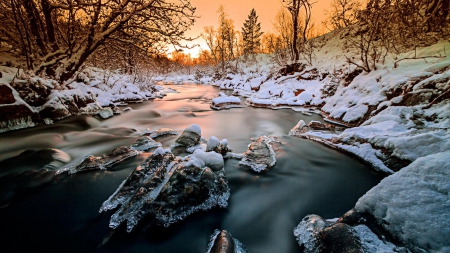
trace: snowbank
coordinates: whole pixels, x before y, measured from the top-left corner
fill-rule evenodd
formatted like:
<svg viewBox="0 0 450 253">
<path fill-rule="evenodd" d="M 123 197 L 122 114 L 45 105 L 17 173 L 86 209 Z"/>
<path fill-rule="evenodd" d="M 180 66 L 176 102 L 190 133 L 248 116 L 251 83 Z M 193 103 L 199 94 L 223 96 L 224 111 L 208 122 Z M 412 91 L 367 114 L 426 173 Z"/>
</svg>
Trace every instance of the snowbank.
<svg viewBox="0 0 450 253">
<path fill-rule="evenodd" d="M 359 212 L 367 212 L 374 216 L 379 224 L 396 238 L 416 251 L 421 250 L 429 252 L 450 252 L 450 183 L 450 151 L 446 151 L 420 158 L 400 171 L 386 178 L 360 198 L 354 208 Z"/>
</svg>

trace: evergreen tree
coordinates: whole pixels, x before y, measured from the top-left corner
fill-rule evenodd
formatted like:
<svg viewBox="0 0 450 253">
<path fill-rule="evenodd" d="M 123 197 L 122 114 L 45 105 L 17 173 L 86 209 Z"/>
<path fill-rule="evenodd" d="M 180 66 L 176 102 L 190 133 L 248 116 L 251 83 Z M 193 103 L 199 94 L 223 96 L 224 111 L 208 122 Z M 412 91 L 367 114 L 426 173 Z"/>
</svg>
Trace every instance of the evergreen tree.
<svg viewBox="0 0 450 253">
<path fill-rule="evenodd" d="M 246 20 L 245 19 L 244 25 L 242 28 L 242 30 L 244 54 L 252 54 L 257 53 L 259 48 L 261 44 L 261 38 L 260 38 L 263 33 L 262 31 L 261 33 L 261 25 L 259 21 L 258 23 L 258 17 L 254 8 L 253 7 L 250 14 Z"/>
</svg>

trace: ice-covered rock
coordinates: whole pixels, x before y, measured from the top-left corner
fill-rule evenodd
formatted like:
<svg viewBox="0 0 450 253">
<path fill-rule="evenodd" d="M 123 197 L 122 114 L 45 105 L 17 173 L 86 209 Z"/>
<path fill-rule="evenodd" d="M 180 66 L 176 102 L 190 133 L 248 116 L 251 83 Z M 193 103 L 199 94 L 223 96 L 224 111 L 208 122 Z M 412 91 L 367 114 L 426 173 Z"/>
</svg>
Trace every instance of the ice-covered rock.
<svg viewBox="0 0 450 253">
<path fill-rule="evenodd" d="M 243 153 L 243 157 L 239 164 L 243 165 L 250 166 L 254 171 L 259 172 L 263 171 L 275 165 L 276 161 L 276 155 L 271 143 L 276 142 L 274 139 L 266 136 L 260 136 L 257 140 L 252 142 L 249 146 L 248 150 Z"/>
<path fill-rule="evenodd" d="M 159 128 L 161 129 L 154 130 L 148 129 L 143 132 L 142 135 L 144 135 L 148 136 L 153 139 L 159 137 L 159 136 L 168 135 L 178 135 L 178 132 L 172 129 L 168 128 Z"/>
<path fill-rule="evenodd" d="M 159 148 L 136 168 L 134 172 L 121 184 L 116 192 L 107 200 L 102 205 L 100 212 L 120 207 L 112 216 L 110 222 L 110 228 L 117 228 L 122 222 L 127 221 L 127 231 L 131 231 L 142 217 L 147 215 L 152 217 L 154 223 L 166 226 L 183 219 L 194 212 L 209 209 L 215 206 L 227 207 L 230 194 L 223 166 L 223 158 L 214 152 L 206 153 L 202 151 L 198 151 L 192 155 L 184 158 L 176 157 L 168 150 Z"/>
<path fill-rule="evenodd" d="M 114 114 L 113 110 L 111 108 L 107 107 L 108 108 L 104 108 L 98 111 L 98 114 L 101 118 L 106 119 L 112 117 Z"/>
<path fill-rule="evenodd" d="M 31 127 L 35 126 L 35 120 L 39 120 L 39 115 L 24 101 L 20 97 L 17 91 L 16 91 L 9 85 L 5 83 L 0 83 L 0 133 L 12 130 L 24 128 Z"/>
<path fill-rule="evenodd" d="M 241 100 L 237 97 L 233 96 L 228 96 L 221 92 L 219 93 L 219 97 L 215 98 L 213 98 L 210 107 L 213 109 L 218 110 L 234 108 L 241 108 L 244 106 L 241 104 Z"/>
<path fill-rule="evenodd" d="M 49 118 L 45 118 L 44 121 L 44 123 L 48 125 L 53 124 L 54 124 L 54 121 L 53 120 Z"/>
<path fill-rule="evenodd" d="M 304 253 L 344 252 L 353 253 L 362 253 L 363 251 L 353 228 L 347 224 L 328 221 L 317 215 L 312 214 L 304 217 L 297 227 L 294 230 L 294 234 L 300 246 L 304 247 Z"/>
<path fill-rule="evenodd" d="M 301 120 L 290 130 L 289 135 L 294 136 L 298 136 L 308 131 L 309 130 L 306 124 L 303 120 Z"/>
<path fill-rule="evenodd" d="M 219 140 L 217 137 L 213 136 L 211 136 L 207 144 L 206 151 L 214 151 L 217 153 L 221 154 L 222 156 L 226 156 L 226 154 L 231 152 L 233 151 L 228 145 L 228 140 L 226 139 L 224 139 L 220 141 Z"/>
<path fill-rule="evenodd" d="M 163 145 L 160 143 L 155 141 L 151 138 L 147 136 L 141 136 L 135 143 L 130 146 L 130 149 L 134 150 L 145 151 L 149 150 L 149 149 L 157 147 L 161 147 Z"/>
<path fill-rule="evenodd" d="M 83 160 L 79 165 L 75 166 L 71 166 L 61 169 L 56 172 L 57 175 L 68 171 L 69 174 L 73 174 L 81 171 L 94 170 L 105 170 L 127 159 L 135 156 L 141 153 L 141 151 L 133 150 L 126 146 L 124 146 L 113 149 L 110 154 L 102 156 L 86 156 Z"/>
<path fill-rule="evenodd" d="M 315 130 L 327 130 L 330 128 L 326 126 L 326 125 L 319 121 L 312 121 L 308 124 L 308 128 Z"/>
<path fill-rule="evenodd" d="M 180 135 L 172 146 L 175 147 L 181 146 L 187 148 L 195 146 L 199 144 L 200 143 L 201 135 L 201 130 L 200 126 L 196 124 L 192 124 L 187 128 L 182 132 L 181 137 Z"/>
<path fill-rule="evenodd" d="M 221 230 L 216 229 L 212 235 L 210 239 L 210 241 L 208 245 L 208 249 L 206 253 L 246 253 L 248 252 L 244 245 L 239 241 L 237 239 L 233 238 L 231 234 L 225 230 L 219 231 Z"/>
</svg>

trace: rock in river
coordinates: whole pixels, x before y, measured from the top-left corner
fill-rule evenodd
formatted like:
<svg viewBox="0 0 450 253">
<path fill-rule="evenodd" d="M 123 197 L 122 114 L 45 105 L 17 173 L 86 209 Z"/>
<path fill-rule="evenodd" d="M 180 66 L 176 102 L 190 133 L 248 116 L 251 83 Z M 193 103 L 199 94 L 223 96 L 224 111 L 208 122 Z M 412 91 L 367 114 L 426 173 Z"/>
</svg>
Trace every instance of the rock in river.
<svg viewBox="0 0 450 253">
<path fill-rule="evenodd" d="M 233 151 L 228 145 L 228 140 L 226 139 L 224 139 L 220 141 L 219 140 L 217 137 L 213 136 L 211 136 L 207 144 L 206 151 L 214 151 L 217 153 L 222 154 L 220 155 L 225 156 L 229 153 Z"/>
<path fill-rule="evenodd" d="M 213 98 L 210 106 L 212 109 L 219 110 L 234 108 L 241 108 L 244 106 L 241 104 L 241 100 L 237 97 L 233 96 L 228 96 L 221 92 L 219 93 L 219 97 L 215 98 Z"/>
<path fill-rule="evenodd" d="M 135 150 L 142 151 L 146 151 L 152 148 L 159 147 L 163 146 L 162 145 L 161 143 L 155 141 L 151 138 L 147 136 L 141 136 L 135 143 L 130 146 L 130 149 Z"/>
<path fill-rule="evenodd" d="M 206 253 L 246 253 L 248 252 L 244 245 L 236 239 L 231 236 L 232 235 L 225 230 L 220 231 L 216 229 L 210 239 L 210 242 L 208 246 L 208 249 Z"/>
<path fill-rule="evenodd" d="M 110 154 L 102 156 L 86 156 L 83 160 L 79 165 L 75 166 L 71 166 L 61 169 L 56 172 L 57 175 L 68 171 L 69 174 L 73 174 L 81 171 L 92 170 L 105 170 L 127 159 L 135 156 L 141 153 L 141 151 L 133 150 L 126 146 L 123 146 L 113 149 Z"/>
<path fill-rule="evenodd" d="M 200 143 L 201 135 L 201 130 L 200 126 L 196 124 L 192 124 L 184 130 L 182 134 L 177 139 L 172 147 L 176 147 L 180 146 L 188 148 L 193 147 L 199 144 Z"/>
<path fill-rule="evenodd" d="M 239 164 L 243 165 L 250 166 L 254 171 L 259 172 L 263 171 L 275 165 L 276 161 L 276 155 L 270 143 L 276 142 L 274 139 L 266 136 L 260 136 L 257 140 L 252 142 L 249 146 L 248 150 L 243 153 L 243 158 Z"/>
<path fill-rule="evenodd" d="M 154 223 L 166 226 L 176 222 L 197 211 L 210 209 L 215 206 L 226 207 L 230 193 L 223 165 L 223 157 L 214 152 L 206 152 L 198 150 L 192 155 L 183 158 L 174 156 L 168 149 L 157 148 L 155 152 L 136 168 L 130 176 L 121 184 L 116 192 L 107 200 L 102 205 L 100 212 L 113 209 L 120 205 L 119 209 L 112 215 L 110 222 L 110 228 L 117 228 L 122 222 L 127 221 L 127 231 L 131 231 L 143 216 L 151 216 Z"/>
</svg>

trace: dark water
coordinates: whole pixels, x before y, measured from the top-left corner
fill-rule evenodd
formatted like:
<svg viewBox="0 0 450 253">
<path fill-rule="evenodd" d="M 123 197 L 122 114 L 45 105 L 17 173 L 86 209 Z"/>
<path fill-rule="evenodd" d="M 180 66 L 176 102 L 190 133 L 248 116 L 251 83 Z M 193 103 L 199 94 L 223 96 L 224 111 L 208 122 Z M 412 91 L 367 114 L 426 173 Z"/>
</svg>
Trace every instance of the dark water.
<svg viewBox="0 0 450 253">
<path fill-rule="evenodd" d="M 163 100 L 133 105 L 134 110 L 104 121 L 88 116 L 79 116 L 60 121 L 53 125 L 33 128 L 0 135 L 0 204 L 0 252 L 155 252 L 205 252 L 209 238 L 215 229 L 227 229 L 253 253 L 287 253 L 300 251 L 292 232 L 294 228 L 305 215 L 313 213 L 328 218 L 338 217 L 353 207 L 359 197 L 381 180 L 382 176 L 375 173 L 366 165 L 346 155 L 311 141 L 287 136 L 288 131 L 302 118 L 307 123 L 312 120 L 320 120 L 319 115 L 307 116 L 289 109 L 277 110 L 246 108 L 221 111 L 212 111 L 209 107 L 209 100 L 217 95 L 218 90 L 210 86 L 173 86 L 182 93 L 171 94 Z M 98 210 L 103 202 L 116 190 L 119 185 L 149 153 L 145 153 L 116 166 L 108 171 L 86 172 L 69 176 L 65 175 L 54 176 L 54 171 L 62 165 L 57 163 L 41 171 L 55 152 L 49 148 L 63 151 L 71 157 L 70 163 L 76 164 L 86 155 L 104 155 L 117 146 L 132 144 L 139 136 L 138 132 L 148 128 L 156 129 L 166 127 L 181 131 L 192 123 L 199 124 L 206 139 L 213 135 L 221 139 L 226 137 L 236 153 L 245 151 L 252 137 L 257 137 L 264 134 L 278 136 L 281 144 L 275 146 L 278 160 L 276 166 L 266 173 L 256 174 L 239 165 L 237 160 L 227 160 L 225 166 L 231 190 L 231 196 L 228 209 L 215 209 L 195 214 L 182 221 L 167 228 L 159 227 L 147 227 L 144 219 L 133 233 L 126 233 L 123 226 L 113 230 L 109 229 L 108 224 L 112 211 L 100 214 Z M 166 148 L 175 141 L 175 135 L 157 138 Z M 24 150 L 33 150 L 20 155 Z"/>
</svg>

